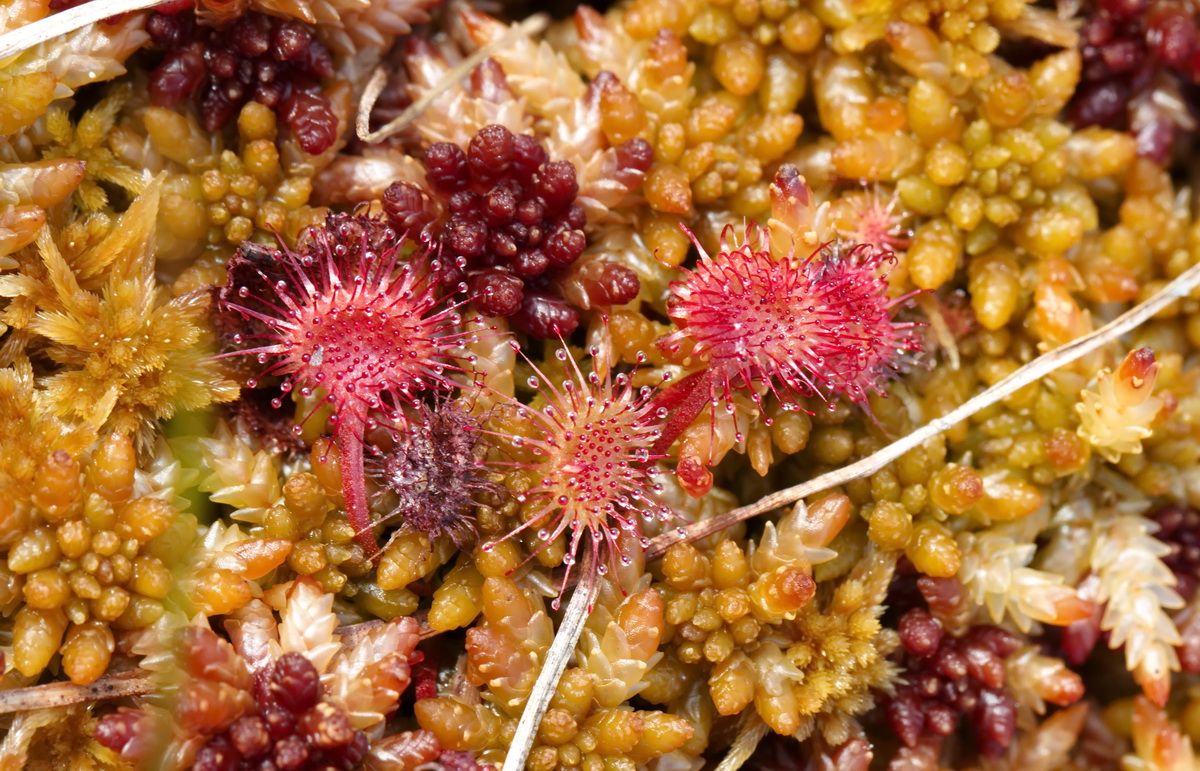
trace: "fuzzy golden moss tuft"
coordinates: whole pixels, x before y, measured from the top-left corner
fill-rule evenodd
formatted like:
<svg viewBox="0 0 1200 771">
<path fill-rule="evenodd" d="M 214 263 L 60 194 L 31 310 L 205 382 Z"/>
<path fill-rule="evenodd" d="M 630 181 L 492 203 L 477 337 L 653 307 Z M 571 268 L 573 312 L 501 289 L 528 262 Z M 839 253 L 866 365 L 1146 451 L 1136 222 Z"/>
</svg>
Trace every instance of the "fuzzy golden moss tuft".
<svg viewBox="0 0 1200 771">
<path fill-rule="evenodd" d="M 31 264 L 27 272 L 0 277 L 0 294 L 35 306 L 36 312 L 23 327 L 46 340 L 46 354 L 59 365 L 58 371 L 42 380 L 48 404 L 55 414 L 101 429 L 136 436 L 143 447 L 150 441 L 157 421 L 172 417 L 177 411 L 196 409 L 238 397 L 239 389 L 204 350 L 209 333 L 205 319 L 209 296 L 200 290 L 172 299 L 165 298 L 155 279 L 155 228 L 162 182 L 152 182 L 103 239 L 68 263 L 48 229 L 37 237 L 41 265 Z"/>
<path fill-rule="evenodd" d="M 791 643 L 781 649 L 768 642 L 751 656 L 757 677 L 753 703 L 759 715 L 775 732 L 806 738 L 818 730 L 830 744 L 841 745 L 857 731 L 854 717 L 874 707 L 873 689 L 887 690 L 896 674 L 895 665 L 886 658 L 899 643 L 896 631 L 881 626 L 882 605 L 894 568 L 895 556 L 869 550 L 850 574 L 837 585 L 828 601 L 811 603 L 800 610 L 790 629 Z"/>
</svg>

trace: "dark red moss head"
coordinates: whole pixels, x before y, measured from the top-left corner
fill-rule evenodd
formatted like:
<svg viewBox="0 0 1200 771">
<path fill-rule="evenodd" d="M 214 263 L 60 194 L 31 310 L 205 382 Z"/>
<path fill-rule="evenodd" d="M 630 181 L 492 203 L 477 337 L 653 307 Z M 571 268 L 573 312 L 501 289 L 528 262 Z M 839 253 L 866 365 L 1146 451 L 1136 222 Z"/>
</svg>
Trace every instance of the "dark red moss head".
<svg viewBox="0 0 1200 771">
<path fill-rule="evenodd" d="M 122 760 L 138 764 L 144 763 L 152 753 L 163 728 L 162 721 L 157 719 L 151 714 L 142 710 L 125 707 L 119 707 L 116 711 L 103 716 L 96 724 L 93 737 L 101 745 L 115 752 Z"/>
<path fill-rule="evenodd" d="M 436 270 L 446 287 L 466 283 L 473 306 L 485 317 L 510 317 L 515 328 L 543 340 L 572 334 L 580 322 L 579 311 L 559 295 L 554 280 L 579 258 L 587 246 L 585 209 L 575 201 L 580 189 L 572 162 L 551 160 L 542 145 L 530 135 L 515 135 L 499 124 L 482 127 L 466 149 L 445 141 L 433 144 L 425 152 L 428 192 L 407 181 L 392 184 L 383 195 L 384 209 L 396 230 L 418 233 L 442 247 Z M 636 297 L 640 286 L 636 273 L 626 266 L 613 263 L 605 267 L 608 274 L 589 294 L 590 305 L 603 307 L 622 304 Z M 625 143 L 618 158 L 644 173 L 652 157 L 643 139 Z"/>
<path fill-rule="evenodd" d="M 273 652 L 259 645 L 261 631 L 247 632 L 227 623 L 226 629 L 238 642 L 232 643 L 205 625 L 187 625 L 182 631 L 176 649 L 181 672 L 169 710 L 149 705 L 140 710 L 122 708 L 99 719 L 95 732 L 96 740 L 136 768 L 180 767 L 182 762 L 195 771 L 325 771 L 358 769 L 371 745 L 364 729 L 373 719 L 363 720 L 362 700 L 346 702 L 322 684 L 322 673 L 305 652 Z M 390 621 L 399 636 L 385 651 L 376 644 L 371 677 L 377 696 L 389 692 L 399 695 L 411 680 L 410 664 L 418 637 L 418 624 L 411 617 Z M 389 712 L 396 704 L 366 703 L 365 712 Z M 311 580 L 302 576 L 297 585 Z"/>
<path fill-rule="evenodd" d="M 229 341 L 238 349 L 225 355 L 250 355 L 269 367 L 262 374 L 282 377 L 284 394 L 296 389 L 307 398 L 321 389 L 334 412 L 348 515 L 369 555 L 377 552 L 367 507 L 363 471 L 363 438 L 366 431 L 380 422 L 403 433 L 409 428 L 404 407 L 415 405 L 424 392 L 457 389 L 453 375 L 470 363 L 462 348 L 478 336 L 474 329 L 465 329 L 456 307 L 443 301 L 424 250 L 405 256 L 412 246 L 364 217 L 311 230 L 301 251 L 263 251 L 257 247 L 244 249 L 231 261 L 226 285 L 218 290 L 217 314 L 227 318 L 217 326 L 231 328 L 230 315 L 250 321 L 247 333 L 234 333 Z M 246 382 L 246 387 L 257 388 L 257 377 Z"/>
<path fill-rule="evenodd" d="M 345 708 L 324 700 L 319 671 L 303 653 L 286 652 L 255 675 L 253 690 L 253 705 L 226 728 L 212 736 L 196 751 L 193 771 L 253 771 L 264 768 L 288 768 L 300 771 L 334 768 L 355 768 L 370 746 L 364 731 L 355 729 Z"/>
<path fill-rule="evenodd" d="M 1162 164 L 1168 160 L 1179 135 L 1195 130 L 1193 114 L 1200 105 L 1200 39 L 1196 12 L 1189 4 L 1140 0 L 1103 0 L 1090 4 L 1079 34 L 1083 64 L 1080 82 L 1067 113 L 1076 126 L 1098 125 L 1129 130 L 1136 137 L 1139 154 Z"/>
<path fill-rule="evenodd" d="M 338 120 L 319 83 L 334 75 L 332 56 L 309 26 L 293 19 L 281 19 L 255 12 L 247 12 L 234 23 L 220 29 L 202 26 L 191 11 L 166 13 L 157 11 L 150 14 L 145 27 L 155 45 L 167 51 L 164 59 L 150 75 L 149 94 L 154 105 L 172 108 L 193 95 L 199 94 L 201 120 L 207 132 L 217 132 L 233 118 L 247 101 L 255 101 L 273 109 L 290 130 L 302 149 L 316 155 L 330 148 L 337 139 Z"/>
<path fill-rule="evenodd" d="M 1004 659 L 1020 647 L 1022 641 L 1016 635 L 994 626 L 975 626 L 963 638 L 954 638 L 943 633 L 940 623 L 925 610 L 919 608 L 908 611 L 900 620 L 898 630 L 906 655 L 905 682 L 886 703 L 886 715 L 891 728 L 907 746 L 914 747 L 924 735 L 949 736 L 955 732 L 962 717 L 970 724 L 977 746 L 984 755 L 994 757 L 1004 752 L 1016 733 L 1017 703 L 1005 686 L 1006 672 Z"/>
<path fill-rule="evenodd" d="M 1200 512 L 1193 508 L 1176 505 L 1171 505 L 1157 512 L 1153 517 L 1159 528 L 1156 537 L 1168 545 L 1172 551 L 1161 559 L 1175 574 L 1177 581 L 1175 589 L 1184 599 L 1191 599 L 1200 583 Z"/>
</svg>

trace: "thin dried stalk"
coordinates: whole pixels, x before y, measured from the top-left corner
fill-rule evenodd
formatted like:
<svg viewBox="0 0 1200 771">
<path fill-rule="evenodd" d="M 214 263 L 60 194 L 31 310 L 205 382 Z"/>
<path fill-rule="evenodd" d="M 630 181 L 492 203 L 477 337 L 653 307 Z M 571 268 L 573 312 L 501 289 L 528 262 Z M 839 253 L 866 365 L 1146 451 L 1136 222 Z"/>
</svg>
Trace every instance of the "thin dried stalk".
<svg viewBox="0 0 1200 771">
<path fill-rule="evenodd" d="M 755 710 L 747 710 L 743 715 L 737 736 L 723 759 L 714 771 L 738 771 L 754 753 L 758 745 L 768 732 L 768 727 Z"/>
<path fill-rule="evenodd" d="M 360 140 L 369 143 L 376 143 L 388 138 L 403 130 L 435 100 L 468 75 L 471 71 L 494 53 L 522 35 L 537 35 L 549 25 L 550 19 L 547 14 L 535 14 L 517 26 L 512 28 L 496 41 L 471 53 L 452 69 L 438 85 L 425 93 L 408 107 L 402 114 L 375 132 L 369 131 L 369 119 L 376 102 L 386 83 L 388 73 L 381 67 L 376 69 L 365 87 L 356 118 L 356 133 Z"/>
<path fill-rule="evenodd" d="M 926 441 L 1030 384 L 1130 332 L 1178 300 L 1188 296 L 1200 283 L 1200 265 L 1193 265 L 1150 298 L 1094 332 L 1074 340 L 1035 359 L 947 414 L 861 460 L 798 485 L 767 495 L 755 503 L 735 509 L 717 517 L 663 533 L 652 539 L 645 552 L 647 561 L 660 557 L 672 544 L 699 540 L 752 517 L 795 502 L 809 496 L 875 473 Z"/>
<path fill-rule="evenodd" d="M 929 327 L 937 343 L 944 351 L 951 369 L 958 370 L 961 364 L 957 343 L 935 296 L 928 294 L 921 294 L 916 299 L 917 304 L 928 319 Z"/>
<path fill-rule="evenodd" d="M 388 622 L 377 619 L 350 625 L 340 626 L 335 631 L 340 637 L 341 645 L 345 648 L 353 648 L 369 634 L 386 625 Z M 411 615 L 419 623 L 419 639 L 423 641 L 440 635 L 446 630 L 434 630 L 428 624 L 427 619 L 428 611 L 420 608 Z"/>
<path fill-rule="evenodd" d="M 392 125 L 386 125 L 378 131 L 373 133 L 369 130 L 370 115 L 387 81 L 387 70 L 382 66 L 377 66 L 364 88 L 356 118 L 356 133 L 360 140 L 368 142 L 377 142 L 386 137 L 380 135 Z"/>
<path fill-rule="evenodd" d="M 599 584 L 596 566 L 596 551 L 591 549 L 579 581 L 562 619 L 537 680 L 529 696 L 509 746 L 502 771 L 522 771 L 532 747 L 542 719 L 555 692 L 559 680 L 574 651 L 582 631 L 585 620 L 593 605 Z"/>
<path fill-rule="evenodd" d="M 148 694 L 156 688 L 149 673 L 139 670 L 131 670 L 102 677 L 90 685 L 81 686 L 68 682 L 53 682 L 39 685 L 0 691 L 0 714 L 60 707 L 108 699 Z"/>
<path fill-rule="evenodd" d="M 0 63 L 35 46 L 112 16 L 162 5 L 169 0 L 92 0 L 13 30 L 0 36 Z"/>
</svg>

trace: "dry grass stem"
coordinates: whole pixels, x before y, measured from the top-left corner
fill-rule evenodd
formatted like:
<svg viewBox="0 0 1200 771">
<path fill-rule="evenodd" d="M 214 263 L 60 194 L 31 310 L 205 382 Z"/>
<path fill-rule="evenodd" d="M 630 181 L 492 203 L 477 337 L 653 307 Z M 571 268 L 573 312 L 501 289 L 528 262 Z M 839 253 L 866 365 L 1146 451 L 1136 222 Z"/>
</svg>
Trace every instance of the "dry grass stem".
<svg viewBox="0 0 1200 771">
<path fill-rule="evenodd" d="M 803 483 L 768 495 L 756 502 L 730 511 L 725 514 L 656 536 L 645 550 L 648 561 L 658 558 L 673 544 L 683 541 L 692 542 L 758 515 L 798 501 L 807 497 L 875 473 L 926 441 L 1026 386 L 1135 329 L 1176 301 L 1189 295 L 1200 283 L 1200 265 L 1193 265 L 1150 298 L 1094 332 L 1076 339 L 1035 359 L 947 414 L 861 460 Z"/>
<path fill-rule="evenodd" d="M 596 568 L 596 553 L 593 548 L 588 554 L 579 582 L 563 616 L 536 682 L 529 696 L 506 755 L 502 771 L 522 771 L 534 743 L 543 717 L 555 692 L 560 678 L 572 656 L 596 596 L 599 584 Z"/>
<path fill-rule="evenodd" d="M 107 675 L 88 685 L 82 686 L 67 682 L 53 682 L 39 685 L 0 691 L 0 714 L 4 714 L 66 706 L 102 700 L 148 694 L 156 688 L 148 673 L 138 669 Z"/>
<path fill-rule="evenodd" d="M 768 732 L 768 726 L 758 715 L 757 711 L 746 711 L 740 725 L 738 734 L 725 756 L 714 771 L 738 771 L 754 753 L 758 745 Z"/>
<path fill-rule="evenodd" d="M 383 67 L 377 68 L 365 87 L 356 118 L 356 133 L 360 140 L 370 143 L 380 142 L 400 132 L 425 110 L 432 102 L 470 74 L 472 70 L 495 52 L 508 44 L 520 35 L 537 35 L 549 25 L 550 19 L 546 14 L 535 14 L 492 43 L 473 52 L 452 69 L 438 85 L 424 94 L 414 102 L 399 116 L 378 130 L 371 132 L 369 128 L 370 115 L 381 92 L 386 84 L 387 77 Z"/>
<path fill-rule="evenodd" d="M 395 120 L 373 133 L 370 130 L 370 115 L 387 81 L 387 70 L 382 66 L 377 66 L 364 88 L 356 118 L 356 134 L 360 140 L 370 142 L 377 142 L 391 135 L 382 133 L 391 127 Z M 409 115 L 407 109 L 401 117 Z"/>
<path fill-rule="evenodd" d="M 375 619 L 369 621 L 338 627 L 336 633 L 340 636 L 343 647 L 348 648 L 353 648 L 369 633 L 385 625 L 385 621 Z M 419 636 L 422 641 L 441 635 L 444 630 L 434 630 L 427 623 L 427 611 L 420 609 L 413 613 L 412 617 L 419 622 Z"/>
<path fill-rule="evenodd" d="M 0 36 L 0 63 L 35 46 L 115 15 L 146 9 L 164 4 L 168 0 L 93 0 L 26 25 Z"/>
</svg>

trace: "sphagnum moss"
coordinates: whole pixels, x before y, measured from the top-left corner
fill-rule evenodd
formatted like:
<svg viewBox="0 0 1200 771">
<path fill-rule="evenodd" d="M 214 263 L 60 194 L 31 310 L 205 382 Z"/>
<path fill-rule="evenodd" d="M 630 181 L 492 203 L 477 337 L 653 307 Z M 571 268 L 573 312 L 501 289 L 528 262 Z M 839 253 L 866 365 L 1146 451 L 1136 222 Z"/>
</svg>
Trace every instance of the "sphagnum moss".
<svg viewBox="0 0 1200 771">
<path fill-rule="evenodd" d="M 1022 0 L 841 3 L 824 0 L 632 0 L 537 27 L 467 9 L 432 14 L 433 0 L 249 3 L 172 3 L 46 39 L 0 65 L 0 639 L 6 640 L 0 691 L 69 706 L 17 714 L 0 749 L 3 765 L 226 769 L 474 769 L 505 764 L 545 770 L 689 767 L 731 753 L 723 768 L 770 764 L 776 733 L 815 765 L 864 768 L 868 758 L 949 767 L 1090 767 L 1097 746 L 1129 768 L 1191 767 L 1199 734 L 1193 679 L 1200 668 L 1200 434 L 1200 303 L 1190 293 L 1117 338 L 884 457 L 879 453 L 1152 297 L 1200 260 L 1188 155 L 1199 18 L 1184 4 L 1104 1 L 1056 12 Z M 838 476 L 832 489 L 747 522 L 733 520 L 774 492 L 878 458 L 867 474 Z M 384 86 L 360 117 L 370 129 L 418 101 L 424 106 L 380 143 L 352 137 L 352 100 L 370 81 Z M 160 691 L 146 703 L 99 699 L 107 682 L 139 666 Z M 551 601 L 577 580 L 595 593 L 573 641 Z M 0 19 L 5 36 L 60 10 L 39 0 Z M 606 576 L 578 574 L 599 545 Z M 480 46 L 482 64 L 454 72 Z"/>
</svg>

